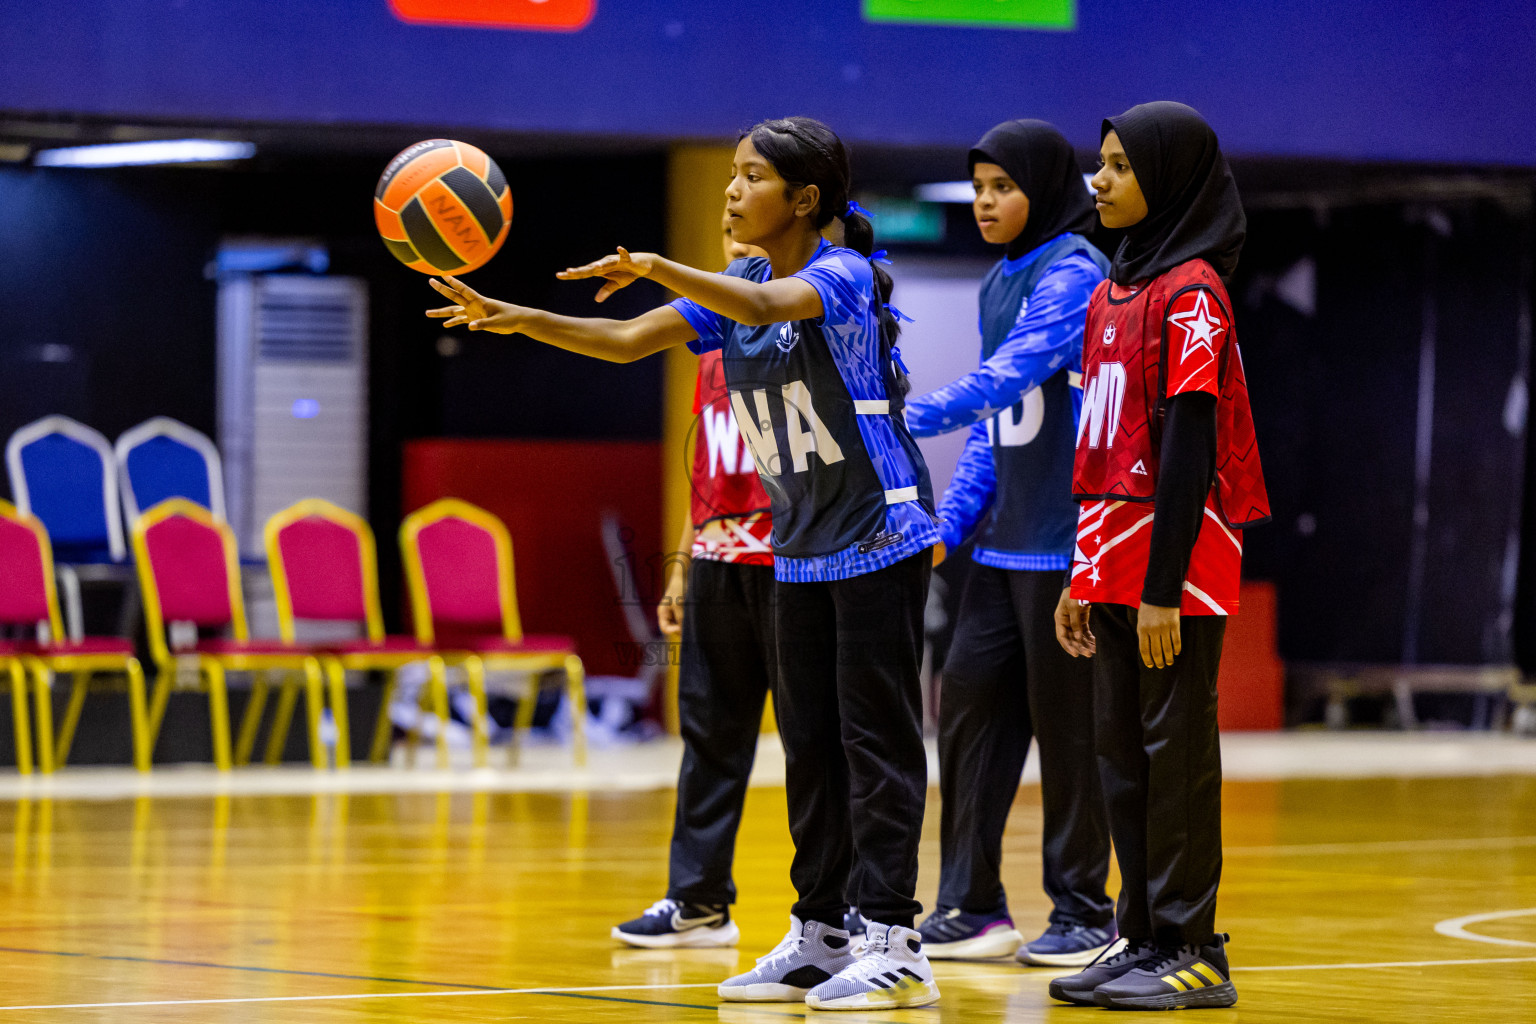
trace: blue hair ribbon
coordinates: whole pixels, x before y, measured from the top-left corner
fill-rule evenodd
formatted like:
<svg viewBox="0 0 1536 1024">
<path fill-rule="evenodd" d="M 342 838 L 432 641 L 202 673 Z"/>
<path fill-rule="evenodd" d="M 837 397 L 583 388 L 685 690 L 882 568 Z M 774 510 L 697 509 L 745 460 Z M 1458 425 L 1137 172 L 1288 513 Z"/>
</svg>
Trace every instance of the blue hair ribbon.
<svg viewBox="0 0 1536 1024">
<path fill-rule="evenodd" d="M 888 253 L 886 249 L 878 249 L 867 258 L 872 262 L 881 263 L 888 265 L 892 265 L 892 260 L 888 258 Z"/>
<path fill-rule="evenodd" d="M 916 321 L 903 313 L 893 305 L 887 303 L 883 307 L 899 322 L 911 323 Z"/>
<path fill-rule="evenodd" d="M 902 359 L 899 348 L 899 346 L 892 346 L 891 353 L 891 357 L 895 365 L 899 370 L 902 375 L 910 376 L 910 371 Z"/>
<path fill-rule="evenodd" d="M 868 218 L 873 218 L 874 216 L 870 211 L 863 207 L 854 200 L 850 199 L 844 214 L 844 219 L 856 213 L 861 214 Z"/>
</svg>

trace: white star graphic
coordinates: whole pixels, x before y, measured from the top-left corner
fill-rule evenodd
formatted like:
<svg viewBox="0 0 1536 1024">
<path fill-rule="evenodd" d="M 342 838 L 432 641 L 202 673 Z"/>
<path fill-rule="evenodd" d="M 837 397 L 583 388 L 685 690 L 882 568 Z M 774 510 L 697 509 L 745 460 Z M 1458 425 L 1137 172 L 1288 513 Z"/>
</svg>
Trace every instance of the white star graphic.
<svg viewBox="0 0 1536 1024">
<path fill-rule="evenodd" d="M 1089 578 L 1091 582 L 1099 582 L 1101 578 L 1099 572 L 1097 565 L 1096 564 L 1092 566 Z"/>
<path fill-rule="evenodd" d="M 1208 300 L 1208 292 L 1202 289 L 1198 292 L 1194 308 L 1186 312 L 1170 315 L 1167 319 L 1185 332 L 1181 359 L 1187 359 L 1195 352 L 1202 348 L 1214 359 L 1213 341 L 1226 330 L 1220 318 L 1211 316 Z"/>
</svg>

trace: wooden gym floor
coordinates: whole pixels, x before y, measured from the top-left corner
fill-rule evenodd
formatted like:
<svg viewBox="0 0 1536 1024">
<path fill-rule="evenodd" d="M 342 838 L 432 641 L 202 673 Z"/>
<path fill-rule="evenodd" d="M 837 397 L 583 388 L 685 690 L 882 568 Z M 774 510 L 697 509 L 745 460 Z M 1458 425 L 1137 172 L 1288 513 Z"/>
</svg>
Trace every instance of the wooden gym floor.
<svg viewBox="0 0 1536 1024">
<path fill-rule="evenodd" d="M 607 930 L 663 895 L 673 800 L 670 792 L 389 792 L 7 799 L 0 802 L 0 838 L 12 836 L 9 871 L 0 845 L 4 913 L 0 929 L 0 1022 L 217 1022 L 726 1021 L 768 1024 L 807 1015 L 797 1004 L 719 1005 L 713 985 L 777 941 L 787 924 L 789 847 L 782 787 L 752 789 L 736 861 L 743 943 L 739 951 L 637 952 L 612 944 Z M 1219 923 L 1230 934 L 1240 1004 L 1217 1019 L 1254 1022 L 1524 1020 L 1536 1004 L 1536 776 L 1536 771 L 1478 776 L 1229 781 L 1226 790 L 1226 866 Z M 1068 1021 L 1104 1012 L 1056 1006 L 1045 994 L 1051 972 L 980 962 L 936 965 L 944 998 L 932 1009 L 826 1016 L 829 1021 Z M 1047 907 L 1038 887 L 1039 791 L 1026 783 L 1010 823 L 1005 867 L 1015 920 L 1026 934 L 1042 928 Z M 937 871 L 937 796 L 930 797 L 919 898 L 932 899 Z"/>
</svg>

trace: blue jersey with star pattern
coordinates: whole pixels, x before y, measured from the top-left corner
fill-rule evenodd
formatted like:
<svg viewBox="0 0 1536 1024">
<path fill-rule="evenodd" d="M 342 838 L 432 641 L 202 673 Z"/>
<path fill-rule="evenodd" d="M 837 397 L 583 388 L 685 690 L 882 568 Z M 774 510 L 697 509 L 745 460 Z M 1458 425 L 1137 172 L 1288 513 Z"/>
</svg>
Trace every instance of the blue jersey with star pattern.
<svg viewBox="0 0 1536 1024">
<path fill-rule="evenodd" d="M 1087 307 L 1093 292 L 1107 272 L 1108 260 L 1081 236 L 1067 232 L 1018 257 L 999 261 L 984 279 L 980 294 L 981 368 L 908 404 L 907 420 L 915 436 L 929 436 L 969 426 L 970 433 L 950 485 L 939 507 L 945 544 L 954 548 L 976 531 L 975 559 L 983 564 L 1013 570 L 1059 570 L 1069 565 L 1078 510 L 1070 492 L 1077 422 L 1081 406 L 1082 339 Z"/>
<path fill-rule="evenodd" d="M 810 284 L 822 300 L 822 317 L 760 326 L 742 325 L 685 298 L 671 303 L 699 335 L 689 346 L 698 353 L 719 347 L 738 427 L 752 452 L 772 507 L 776 578 L 790 583 L 844 579 L 886 567 L 934 544 L 939 539 L 926 465 L 904 421 L 894 370 L 880 338 L 873 275 L 869 262 L 855 251 L 822 243 L 806 266 L 794 276 Z M 735 260 L 723 273 L 757 282 L 770 280 L 773 268 L 764 257 Z"/>
</svg>

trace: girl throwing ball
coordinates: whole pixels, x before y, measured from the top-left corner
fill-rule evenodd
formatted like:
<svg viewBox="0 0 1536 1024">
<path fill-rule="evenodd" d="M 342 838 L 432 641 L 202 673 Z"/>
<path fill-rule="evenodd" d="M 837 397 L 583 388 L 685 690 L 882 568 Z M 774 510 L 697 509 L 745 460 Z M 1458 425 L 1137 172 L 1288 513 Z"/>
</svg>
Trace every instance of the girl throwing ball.
<svg viewBox="0 0 1536 1024">
<path fill-rule="evenodd" d="M 848 152 L 829 127 L 806 117 L 761 122 L 739 140 L 725 197 L 733 238 L 767 253 L 712 275 L 648 253 L 618 253 L 557 275 L 565 279 L 604 278 L 597 301 L 645 276 L 684 297 L 628 321 L 568 317 L 488 299 L 450 277 L 432 285 L 453 303 L 428 314 L 474 330 L 516 333 L 596 358 L 625 363 L 683 343 L 698 352 L 720 349 L 732 408 L 770 500 L 773 522 L 778 717 L 786 753 L 790 827 L 796 850 L 790 873 L 798 894 L 788 934 L 754 969 L 720 984 L 723 1000 L 803 1002 L 818 1009 L 924 1006 L 940 996 L 914 924 L 918 848 L 926 789 L 919 679 L 923 611 L 938 532 L 926 467 L 902 416 L 903 381 L 892 355 L 898 328 L 888 303 L 891 280 L 871 259 L 873 231 L 851 204 Z M 850 894 L 870 923 L 859 957 L 844 925 Z M 844 220 L 846 247 L 829 244 L 821 234 L 835 217 Z M 846 892 L 855 860 L 855 893 Z"/>
</svg>

